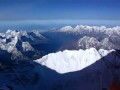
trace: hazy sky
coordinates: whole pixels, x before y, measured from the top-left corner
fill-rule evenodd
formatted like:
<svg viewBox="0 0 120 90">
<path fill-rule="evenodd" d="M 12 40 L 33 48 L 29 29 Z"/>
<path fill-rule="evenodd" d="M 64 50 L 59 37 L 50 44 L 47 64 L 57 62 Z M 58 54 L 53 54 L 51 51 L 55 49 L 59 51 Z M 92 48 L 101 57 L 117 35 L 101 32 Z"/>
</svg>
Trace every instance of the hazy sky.
<svg viewBox="0 0 120 90">
<path fill-rule="evenodd" d="M 58 20 L 68 19 L 72 20 L 85 19 L 105 19 L 120 20 L 120 0 L 0 0 L 0 20 L 4 21 L 5 20 L 40 20 Z"/>
</svg>

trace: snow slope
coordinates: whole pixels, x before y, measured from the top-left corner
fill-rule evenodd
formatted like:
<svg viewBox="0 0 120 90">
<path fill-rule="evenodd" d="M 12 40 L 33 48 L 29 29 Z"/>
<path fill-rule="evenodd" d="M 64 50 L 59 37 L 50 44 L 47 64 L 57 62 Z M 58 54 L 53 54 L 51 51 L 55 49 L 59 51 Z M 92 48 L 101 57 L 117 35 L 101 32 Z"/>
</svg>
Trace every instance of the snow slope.
<svg viewBox="0 0 120 90">
<path fill-rule="evenodd" d="M 75 50 L 71 50 L 73 51 L 66 50 L 62 52 L 60 51 L 56 53 L 52 53 L 45 56 L 40 59 L 36 60 L 36 62 L 41 64 L 45 66 L 58 72 L 59 73 L 65 73 L 77 71 L 82 69 L 88 66 L 89 66 L 94 63 L 100 59 L 104 56 L 105 56 L 115 50 L 107 50 L 109 51 L 102 49 L 101 48 L 98 52 L 95 48 L 91 48 L 89 49 L 83 50 L 81 49 L 77 51 Z"/>
<path fill-rule="evenodd" d="M 93 47 L 97 49 L 101 49 L 99 48 L 104 49 L 108 49 L 106 50 L 115 49 L 119 49 L 119 46 L 118 46 L 111 42 L 109 38 L 105 38 L 100 41 L 98 41 L 95 37 L 91 37 L 85 36 L 84 37 L 79 39 L 77 44 L 78 48 L 87 49 Z"/>
<path fill-rule="evenodd" d="M 17 30 L 19 31 L 15 30 L 7 30 L 7 32 L 5 33 L 0 33 L 0 50 L 6 51 L 8 53 L 2 53 L 1 51 L 1 54 L 6 54 L 6 55 L 10 53 L 11 55 L 11 59 L 16 60 L 23 59 L 25 56 L 25 58 L 28 57 L 26 53 L 26 56 L 23 55 L 25 55 L 24 53 L 32 52 L 34 54 L 31 56 L 38 55 L 38 51 L 33 48 L 32 45 L 33 44 L 39 43 L 46 42 L 46 38 L 40 34 L 41 33 L 36 31 L 32 32 L 21 31 Z"/>
<path fill-rule="evenodd" d="M 12 68 L 8 69 L 2 69 L 4 70 L 0 72 L 0 88 L 8 88 L 8 86 L 15 90 L 105 90 L 103 89 L 109 90 L 109 87 L 112 82 L 117 80 L 120 81 L 120 67 L 119 69 L 120 63 L 120 57 L 118 53 L 116 51 L 112 50 L 107 50 L 101 49 L 97 51 L 95 48 L 89 48 L 91 49 L 81 50 L 83 49 L 77 50 L 71 50 L 73 51 L 66 50 L 62 52 L 52 53 L 45 56 L 41 58 L 34 61 L 29 61 L 28 63 L 24 62 L 17 64 L 19 65 L 14 65 Z"/>
<path fill-rule="evenodd" d="M 104 26 L 95 26 L 81 25 L 77 25 L 76 27 L 68 26 L 63 27 L 56 31 L 61 32 L 75 32 L 79 33 L 77 32 L 82 33 L 92 33 L 90 32 L 99 33 L 104 33 L 110 35 L 115 34 L 119 34 L 120 36 L 120 26 L 113 27 L 109 28 Z"/>
</svg>

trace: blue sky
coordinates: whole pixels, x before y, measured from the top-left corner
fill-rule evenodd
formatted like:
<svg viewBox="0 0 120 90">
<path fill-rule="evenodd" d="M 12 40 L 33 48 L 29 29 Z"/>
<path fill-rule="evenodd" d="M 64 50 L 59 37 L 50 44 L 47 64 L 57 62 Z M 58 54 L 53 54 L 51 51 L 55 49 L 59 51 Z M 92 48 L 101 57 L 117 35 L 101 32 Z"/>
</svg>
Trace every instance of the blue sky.
<svg viewBox="0 0 120 90">
<path fill-rule="evenodd" d="M 86 19 L 109 20 L 120 20 L 120 0 L 0 0 L 0 20 L 4 21 L 7 20 L 11 21 L 14 20 L 73 20 Z"/>
</svg>

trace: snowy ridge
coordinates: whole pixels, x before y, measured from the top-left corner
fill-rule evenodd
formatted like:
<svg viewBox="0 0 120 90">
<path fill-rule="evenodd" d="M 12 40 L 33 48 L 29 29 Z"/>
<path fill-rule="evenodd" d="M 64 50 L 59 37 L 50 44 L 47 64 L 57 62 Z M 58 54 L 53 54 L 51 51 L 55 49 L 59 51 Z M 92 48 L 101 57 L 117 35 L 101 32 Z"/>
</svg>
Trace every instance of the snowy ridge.
<svg viewBox="0 0 120 90">
<path fill-rule="evenodd" d="M 100 41 L 98 41 L 95 37 L 91 37 L 85 36 L 84 37 L 79 39 L 78 42 L 78 48 L 87 49 L 93 47 L 97 49 L 101 49 L 99 48 L 104 49 L 108 49 L 106 50 L 114 49 L 118 49 L 120 48 L 116 46 L 118 45 L 114 45 L 114 43 L 113 43 L 108 39 L 110 38 L 105 38 Z"/>
<path fill-rule="evenodd" d="M 77 51 L 78 50 L 71 50 L 73 51 L 66 50 L 62 52 L 60 51 L 56 53 L 52 53 L 45 56 L 40 59 L 36 60 L 36 62 L 46 66 L 47 67 L 56 71 L 59 73 L 64 73 L 77 71 L 82 69 L 94 63 L 98 60 L 105 56 L 115 50 L 108 50 L 100 49 L 98 52 L 95 48 L 91 48 L 89 49 L 83 50 L 81 49 Z"/>
<path fill-rule="evenodd" d="M 30 42 L 22 42 L 22 45 L 23 51 L 34 51 L 34 48 L 28 43 Z"/>
<path fill-rule="evenodd" d="M 69 26 L 64 26 L 66 27 L 63 27 L 59 30 L 62 31 L 64 32 L 73 30 L 73 27 Z"/>
<path fill-rule="evenodd" d="M 116 52 L 115 50 L 107 50 L 101 49 L 97 51 L 95 48 L 89 48 L 91 49 L 81 50 L 83 49 L 77 50 L 71 50 L 60 51 L 56 53 L 52 53 L 47 55 L 40 59 L 38 59 L 34 61 L 30 61 L 27 63 L 21 63 L 16 65 L 9 69 L 5 68 L 2 72 L 1 70 L 0 79 L 0 88 L 2 88 L 6 90 L 10 87 L 15 90 L 82 90 L 105 90 L 103 89 L 109 90 L 110 84 L 111 86 L 112 81 L 119 82 L 120 80 L 120 57 Z"/>
<path fill-rule="evenodd" d="M 98 47 L 100 44 L 100 43 L 96 38 L 92 37 L 84 36 L 84 37 L 79 39 L 78 42 L 78 47 L 82 48 L 83 49 L 87 49 L 91 47 L 98 48 Z"/>
<path fill-rule="evenodd" d="M 104 26 L 95 26 L 81 25 L 77 25 L 76 27 L 68 26 L 63 27 L 60 29 L 56 31 L 61 32 L 75 32 L 79 33 L 77 32 L 82 33 L 87 33 L 94 32 L 105 33 L 110 35 L 115 33 L 116 34 L 120 34 L 120 26 L 116 26 L 111 28 L 108 28 Z"/>
<path fill-rule="evenodd" d="M 93 47 L 99 49 L 103 48 L 104 49 L 110 50 L 111 49 L 115 49 L 120 50 L 120 26 L 110 27 L 110 28 L 103 26 L 94 26 L 82 25 L 78 25 L 75 27 L 68 26 L 62 27 L 62 28 L 55 31 L 56 32 L 61 34 L 62 36 L 62 34 L 66 36 L 68 36 L 68 38 L 65 38 L 69 41 L 68 39 L 71 39 L 72 37 L 73 41 L 78 40 L 78 43 L 77 41 L 76 45 L 78 48 L 76 49 L 85 49 Z M 76 39 L 73 38 L 78 38 Z"/>
<path fill-rule="evenodd" d="M 17 30 L 7 30 L 7 32 L 5 33 L 0 33 L 0 50 L 2 50 L 7 51 L 7 52 L 12 54 L 11 59 L 22 59 L 24 55 L 23 54 L 23 53 L 28 52 L 34 52 L 34 54 L 35 54 L 39 53 L 37 52 L 36 51 L 32 46 L 31 44 L 36 44 L 36 42 L 39 43 L 46 41 L 46 38 L 40 34 L 41 33 L 36 31 L 32 32 L 29 32 Z"/>
<path fill-rule="evenodd" d="M 105 26 L 95 26 L 81 25 L 77 25 L 76 27 L 68 26 L 63 27 L 59 30 L 62 31 L 62 30 L 65 31 L 70 30 L 74 31 L 87 30 L 91 31 L 94 30 L 103 31 L 107 31 L 110 30 L 108 31 L 113 30 L 120 30 L 120 26 L 116 26 L 114 27 L 108 28 Z"/>
</svg>

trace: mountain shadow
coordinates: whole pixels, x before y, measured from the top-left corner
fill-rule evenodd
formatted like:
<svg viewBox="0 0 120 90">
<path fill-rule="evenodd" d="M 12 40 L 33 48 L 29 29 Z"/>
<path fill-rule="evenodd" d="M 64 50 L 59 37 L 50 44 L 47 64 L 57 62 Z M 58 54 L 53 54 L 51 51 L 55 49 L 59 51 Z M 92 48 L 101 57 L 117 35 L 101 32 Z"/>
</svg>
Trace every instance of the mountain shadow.
<svg viewBox="0 0 120 90">
<path fill-rule="evenodd" d="M 11 70 L 9 69 L 10 68 L 1 70 L 0 75 L 0 80 L 1 90 L 6 90 L 4 87 L 8 88 L 8 90 L 116 90 L 120 90 L 115 84 L 120 85 L 120 57 L 119 52 L 115 51 L 113 51 L 96 62 L 85 68 L 81 70 L 77 70 L 73 72 L 65 73 L 60 73 L 55 71 L 55 70 L 48 68 L 48 67 L 35 62 L 36 61 L 22 61 L 17 64 L 15 64 L 13 65 Z M 116 87 L 118 89 L 112 89 L 114 88 L 112 87 Z M 7 87 L 9 86 L 10 88 Z M 63 68 L 62 66 L 61 68 Z M 10 89 L 11 88 L 13 89 Z"/>
</svg>

